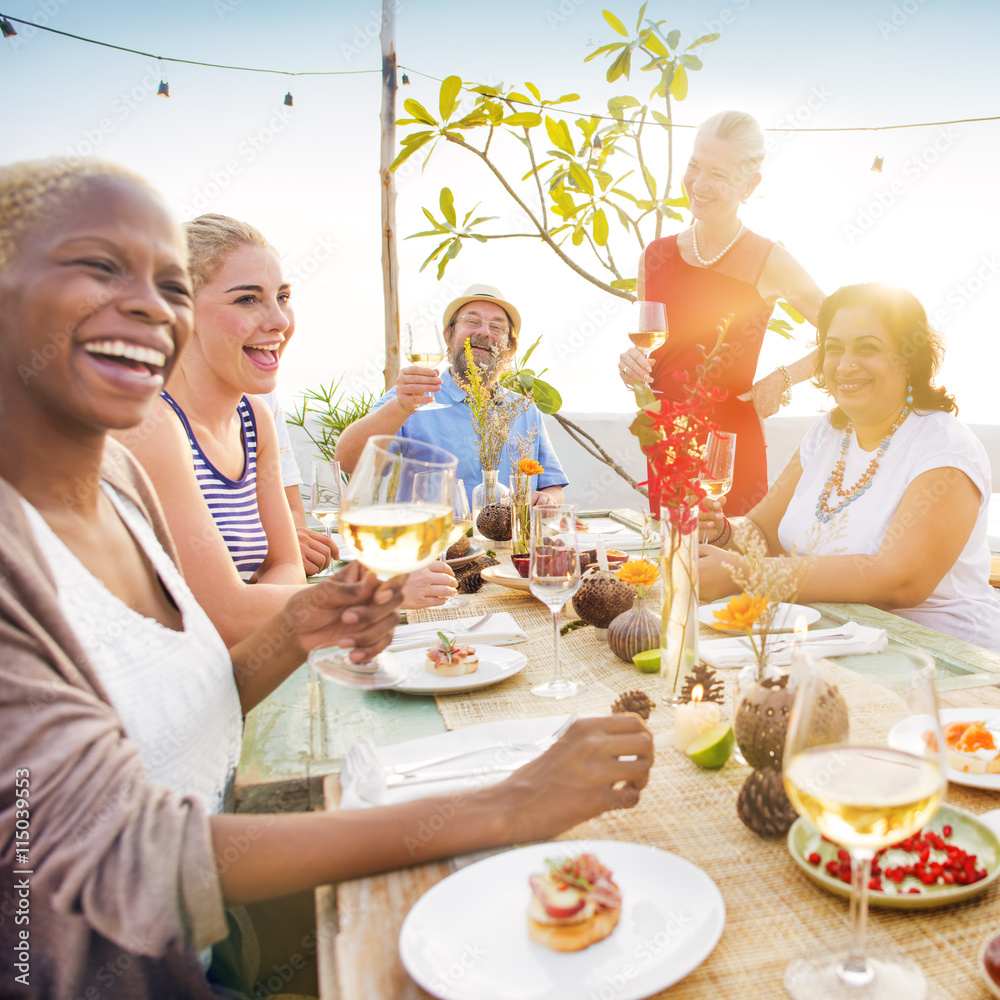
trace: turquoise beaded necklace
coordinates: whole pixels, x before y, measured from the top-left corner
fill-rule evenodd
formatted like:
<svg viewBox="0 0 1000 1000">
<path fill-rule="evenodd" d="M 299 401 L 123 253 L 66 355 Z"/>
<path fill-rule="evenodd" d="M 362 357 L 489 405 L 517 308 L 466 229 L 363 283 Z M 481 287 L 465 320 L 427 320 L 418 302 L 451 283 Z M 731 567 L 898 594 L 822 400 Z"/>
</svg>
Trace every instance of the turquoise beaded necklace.
<svg viewBox="0 0 1000 1000">
<path fill-rule="evenodd" d="M 861 478 L 845 493 L 843 489 L 843 478 L 853 425 L 849 421 L 843 436 L 839 460 L 827 479 L 816 505 L 815 512 L 816 517 L 820 522 L 825 523 L 863 495 L 871 487 L 874 476 L 893 436 L 910 412 L 910 407 L 913 401 L 912 387 L 908 384 L 906 402 L 899 416 L 887 434 L 881 441 L 878 449 Z M 840 501 L 832 509 L 828 503 L 831 493 L 835 488 Z"/>
</svg>

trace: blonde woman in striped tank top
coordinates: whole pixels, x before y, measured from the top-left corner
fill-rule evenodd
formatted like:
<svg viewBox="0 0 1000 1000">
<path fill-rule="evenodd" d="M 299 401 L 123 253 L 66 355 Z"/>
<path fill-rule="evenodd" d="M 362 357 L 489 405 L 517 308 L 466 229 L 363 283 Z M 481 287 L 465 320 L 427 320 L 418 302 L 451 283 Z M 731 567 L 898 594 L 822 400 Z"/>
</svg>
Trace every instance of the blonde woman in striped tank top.
<svg viewBox="0 0 1000 1000">
<path fill-rule="evenodd" d="M 256 228 L 226 216 L 208 214 L 184 225 L 194 297 L 195 330 L 152 413 L 138 428 L 117 434 L 142 463 L 160 497 L 188 584 L 227 643 L 240 642 L 263 619 L 278 611 L 289 599 L 289 586 L 307 586 L 296 532 L 282 485 L 278 444 L 271 410 L 259 396 L 275 389 L 281 352 L 295 328 L 290 286 L 284 278 L 278 254 Z M 410 577 L 404 592 L 405 607 L 441 604 L 454 592 L 454 575 L 443 562 Z"/>
</svg>

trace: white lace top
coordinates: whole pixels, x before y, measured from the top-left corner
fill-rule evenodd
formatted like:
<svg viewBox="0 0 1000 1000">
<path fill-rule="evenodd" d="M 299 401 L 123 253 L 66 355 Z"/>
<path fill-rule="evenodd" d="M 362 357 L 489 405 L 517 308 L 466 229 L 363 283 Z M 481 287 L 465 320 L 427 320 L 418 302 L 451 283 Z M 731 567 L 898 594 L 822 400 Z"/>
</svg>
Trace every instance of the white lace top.
<svg viewBox="0 0 1000 1000">
<path fill-rule="evenodd" d="M 220 813 L 229 802 L 242 739 L 242 713 L 230 658 L 225 644 L 136 506 L 104 482 L 101 486 L 146 555 L 182 614 L 184 630 L 179 633 L 130 609 L 85 568 L 26 500 L 22 502 L 36 539 L 51 568 L 57 583 L 60 607 L 85 650 L 122 721 L 125 733 L 135 744 L 151 780 L 180 796 L 196 796 L 210 813 Z"/>
</svg>

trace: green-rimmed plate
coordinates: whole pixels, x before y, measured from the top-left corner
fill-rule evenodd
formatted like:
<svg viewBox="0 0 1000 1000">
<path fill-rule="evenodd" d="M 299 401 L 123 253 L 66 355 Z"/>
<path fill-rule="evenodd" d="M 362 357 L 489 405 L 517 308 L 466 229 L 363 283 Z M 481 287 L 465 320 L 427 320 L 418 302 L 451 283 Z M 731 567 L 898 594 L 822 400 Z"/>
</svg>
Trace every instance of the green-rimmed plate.
<svg viewBox="0 0 1000 1000">
<path fill-rule="evenodd" d="M 925 828 L 940 834 L 944 825 L 952 826 L 952 836 L 947 841 L 977 856 L 977 868 L 986 867 L 987 877 L 967 886 L 924 885 L 912 877 L 883 891 L 869 890 L 870 906 L 905 909 L 932 909 L 957 903 L 986 891 L 1000 875 L 1000 840 L 993 830 L 974 816 L 948 805 L 942 805 L 933 819 Z M 791 856 L 800 869 L 814 882 L 836 895 L 849 898 L 852 887 L 825 872 L 825 864 L 837 856 L 838 846 L 823 839 L 817 830 L 800 817 L 793 825 L 787 839 Z M 814 867 L 808 860 L 808 855 L 814 852 L 820 853 L 820 863 Z M 919 894 L 912 894 L 907 891 L 913 885 L 921 890 Z"/>
</svg>

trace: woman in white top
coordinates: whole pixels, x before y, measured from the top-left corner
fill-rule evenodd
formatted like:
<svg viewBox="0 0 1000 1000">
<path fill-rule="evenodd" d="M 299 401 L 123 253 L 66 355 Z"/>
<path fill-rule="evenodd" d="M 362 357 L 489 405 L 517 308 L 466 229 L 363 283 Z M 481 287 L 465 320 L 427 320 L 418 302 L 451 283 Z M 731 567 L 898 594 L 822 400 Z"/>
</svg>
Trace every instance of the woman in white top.
<svg viewBox="0 0 1000 1000">
<path fill-rule="evenodd" d="M 992 650 L 1000 650 L 1000 605 L 989 585 L 990 555 L 986 529 L 991 486 L 990 464 L 982 444 L 956 417 L 955 399 L 933 382 L 943 354 L 939 336 L 930 329 L 924 309 L 912 294 L 887 285 L 871 283 L 843 287 L 824 301 L 818 321 L 819 367 L 817 383 L 832 395 L 838 407 L 811 426 L 795 456 L 763 500 L 748 515 L 775 555 L 812 550 L 819 556 L 803 582 L 799 600 L 867 603 Z M 737 591 L 727 566 L 739 557 L 704 545 L 700 561 L 701 598 L 714 599 Z M 729 542 L 731 531 L 717 504 L 704 518 L 712 544 Z"/>
</svg>

